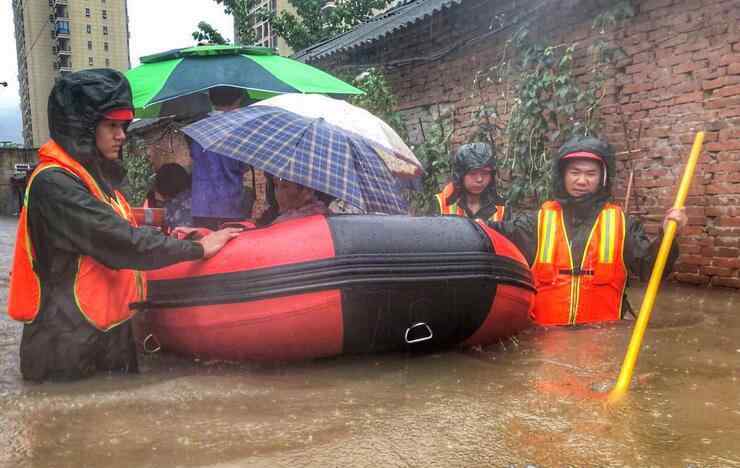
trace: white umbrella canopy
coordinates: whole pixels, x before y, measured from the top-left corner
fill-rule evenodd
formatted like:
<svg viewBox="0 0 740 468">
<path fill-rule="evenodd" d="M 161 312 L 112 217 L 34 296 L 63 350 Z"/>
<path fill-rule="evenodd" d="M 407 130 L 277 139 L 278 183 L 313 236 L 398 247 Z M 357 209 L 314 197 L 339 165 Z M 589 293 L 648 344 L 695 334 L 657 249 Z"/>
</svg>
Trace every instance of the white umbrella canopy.
<svg viewBox="0 0 740 468">
<path fill-rule="evenodd" d="M 317 94 L 308 94 L 288 93 L 257 102 L 253 106 L 267 106 L 276 107 L 312 119 L 322 118 L 328 123 L 366 139 L 375 149 L 390 171 L 399 177 L 413 177 L 421 175 L 423 171 L 422 165 L 412 151 L 395 131 L 381 119 L 362 108 L 355 106 L 344 101 Z"/>
</svg>

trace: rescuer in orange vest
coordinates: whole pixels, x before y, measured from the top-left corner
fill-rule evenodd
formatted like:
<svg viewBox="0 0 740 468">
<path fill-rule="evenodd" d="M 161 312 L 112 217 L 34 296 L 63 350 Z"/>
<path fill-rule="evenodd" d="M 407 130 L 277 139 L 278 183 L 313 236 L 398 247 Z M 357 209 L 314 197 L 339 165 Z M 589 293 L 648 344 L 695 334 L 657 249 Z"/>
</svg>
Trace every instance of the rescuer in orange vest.
<svg viewBox="0 0 740 468">
<path fill-rule="evenodd" d="M 530 263 L 538 290 L 533 313 L 535 322 L 544 325 L 570 325 L 618 320 L 623 316 L 625 284 L 630 271 L 644 278 L 649 274 L 658 249 L 660 239 L 651 242 L 638 219 L 624 214 L 620 206 L 610 203 L 614 164 L 613 151 L 607 143 L 592 137 L 575 137 L 562 146 L 553 162 L 552 179 L 553 199 L 544 203 L 536 215 L 522 212 L 503 223 L 490 223 L 492 227 L 503 233 L 521 249 Z M 663 225 L 670 219 L 676 221 L 680 230 L 687 224 L 685 210 L 669 209 Z M 679 253 L 674 243 L 669 260 L 670 267 Z"/>
<path fill-rule="evenodd" d="M 449 215 L 456 215 L 493 221 L 500 221 L 504 219 L 505 210 L 503 201 L 499 196 L 496 189 L 495 174 L 495 161 L 492 146 L 486 143 L 474 143 L 461 146 L 453 157 L 453 181 L 447 184 L 442 191 L 436 195 L 438 214 Z"/>
<path fill-rule="evenodd" d="M 122 74 L 111 69 L 92 69 L 64 75 L 54 85 L 48 101 L 50 140 L 39 149 L 39 164 L 30 177 L 19 222 L 9 291 L 8 312 L 11 317 L 25 323 L 20 346 L 20 367 L 24 379 L 33 381 L 78 379 L 93 374 L 96 370 L 137 371 L 138 365 L 130 321 L 132 314 L 128 303 L 143 300 L 146 294 L 146 280 L 140 270 L 160 268 L 178 262 L 211 257 L 239 232 L 234 229 L 219 231 L 196 241 L 174 239 L 148 227 L 136 227 L 131 210 L 124 197 L 114 187 L 122 180 L 123 170 L 119 160 L 126 136 L 125 131 L 133 116 L 130 86 Z"/>
</svg>

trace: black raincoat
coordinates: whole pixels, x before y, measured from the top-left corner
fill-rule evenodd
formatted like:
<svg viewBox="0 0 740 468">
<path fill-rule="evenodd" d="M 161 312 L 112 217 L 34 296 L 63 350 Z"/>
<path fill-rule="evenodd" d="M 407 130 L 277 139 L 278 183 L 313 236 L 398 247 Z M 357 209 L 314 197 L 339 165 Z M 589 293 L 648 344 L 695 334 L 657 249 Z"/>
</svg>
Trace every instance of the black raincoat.
<svg viewBox="0 0 740 468">
<path fill-rule="evenodd" d="M 480 142 L 462 145 L 455 154 L 452 161 L 453 182 L 454 190 L 447 201 L 451 204 L 457 203 L 464 211 L 468 218 L 490 219 L 497 210 L 497 206 L 503 206 L 505 202 L 498 194 L 495 176 L 495 163 L 494 150 L 490 144 Z M 469 208 L 464 187 L 464 176 L 471 170 L 486 167 L 492 169 L 492 178 L 490 183 L 480 195 L 480 209 L 474 213 Z M 433 214 L 439 214 L 438 210 Z"/>
<path fill-rule="evenodd" d="M 611 197 L 611 188 L 615 172 L 613 151 L 609 145 L 593 137 L 575 137 L 562 146 L 553 162 L 551 175 L 553 198 L 562 206 L 566 232 L 571 242 L 571 250 L 574 264 L 579 265 L 582 260 L 588 237 L 604 205 Z M 575 152 L 589 152 L 595 154 L 601 158 L 606 175 L 600 188 L 596 193 L 576 198 L 567 194 L 564 185 L 562 157 Z M 633 216 L 627 216 L 624 252 L 625 263 L 630 272 L 644 280 L 649 277 L 663 235 L 652 241 L 647 235 L 640 220 Z M 526 211 L 510 215 L 506 221 L 488 224 L 503 234 L 519 247 L 529 263 L 533 264 L 536 253 L 538 240 L 538 231 L 537 212 Z M 669 273 L 678 255 L 677 245 L 674 241 L 666 267 L 666 274 Z"/>
<path fill-rule="evenodd" d="M 177 262 L 202 258 L 204 249 L 198 243 L 170 238 L 151 228 L 135 228 L 115 213 L 112 208 L 92 195 L 82 181 L 64 169 L 52 168 L 40 172 L 31 184 L 28 211 L 29 234 L 36 256 L 35 269 L 42 285 L 41 307 L 36 319 L 24 327 L 20 349 L 21 371 L 24 379 L 34 381 L 76 379 L 90 375 L 97 370 L 138 371 L 137 360 L 130 320 L 104 333 L 90 325 L 77 310 L 72 292 L 80 255 L 89 256 L 109 268 L 146 270 L 163 267 Z M 108 110 L 125 107 L 132 108 L 130 85 L 119 72 L 107 68 L 73 73 L 59 79 L 50 94 L 48 110 L 51 138 L 86 168 L 102 189 L 110 195 L 123 174 L 118 161 L 109 162 L 99 154 L 95 141 L 96 126 Z"/>
</svg>

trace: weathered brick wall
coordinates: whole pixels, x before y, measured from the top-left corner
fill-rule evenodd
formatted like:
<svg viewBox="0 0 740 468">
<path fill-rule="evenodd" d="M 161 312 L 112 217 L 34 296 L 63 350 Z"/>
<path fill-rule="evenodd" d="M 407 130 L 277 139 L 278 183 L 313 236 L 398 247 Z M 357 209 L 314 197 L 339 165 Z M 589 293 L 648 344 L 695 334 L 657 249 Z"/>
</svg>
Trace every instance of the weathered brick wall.
<svg viewBox="0 0 740 468">
<path fill-rule="evenodd" d="M 642 216 L 650 233 L 657 233 L 662 216 L 671 203 L 696 131 L 706 130 L 704 149 L 687 203 L 689 225 L 680 238 L 681 253 L 676 276 L 679 281 L 740 288 L 740 25 L 740 0 L 636 0 L 637 15 L 607 35 L 613 45 L 622 47 L 625 54 L 612 68 L 602 103 L 603 135 L 618 152 L 618 180 L 615 197 L 623 196 L 630 169 L 636 171 L 632 207 Z M 611 2 L 567 0 L 549 2 L 466 0 L 461 6 L 427 18 L 372 45 L 321 60 L 314 64 L 334 70 L 361 64 L 382 64 L 399 100 L 399 108 L 412 119 L 407 121 L 412 139 L 419 139 L 418 120 L 429 121 L 429 114 L 440 106 L 450 112 L 455 123 L 454 144 L 466 142 L 477 128 L 472 114 L 480 104 L 480 97 L 473 96 L 475 72 L 501 63 L 509 35 L 515 30 L 517 17 L 538 18 L 533 29 L 552 38 L 552 44 L 579 42 L 575 53 L 578 75 L 587 80 L 587 49 L 600 33 L 592 29 L 592 18 Z M 505 118 L 511 104 L 504 85 L 486 82 L 481 96 Z"/>
</svg>

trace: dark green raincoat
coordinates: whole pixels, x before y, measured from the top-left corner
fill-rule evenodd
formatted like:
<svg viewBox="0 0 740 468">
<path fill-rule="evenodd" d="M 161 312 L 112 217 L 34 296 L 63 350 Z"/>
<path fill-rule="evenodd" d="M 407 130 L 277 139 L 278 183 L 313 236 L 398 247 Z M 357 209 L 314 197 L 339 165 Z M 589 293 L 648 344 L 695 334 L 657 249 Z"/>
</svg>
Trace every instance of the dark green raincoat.
<svg viewBox="0 0 740 468">
<path fill-rule="evenodd" d="M 33 322 L 24 326 L 20 350 L 21 370 L 24 379 L 33 381 L 76 379 L 90 375 L 98 370 L 138 371 L 137 359 L 130 321 L 103 333 L 94 327 L 76 310 L 72 288 L 80 255 L 90 256 L 109 268 L 146 270 L 163 267 L 177 262 L 202 258 L 204 249 L 198 243 L 170 238 L 151 228 L 134 228 L 107 205 L 94 197 L 77 177 L 62 169 L 53 168 L 42 171 L 30 186 L 28 209 L 29 234 L 36 254 L 35 269 L 42 283 L 41 311 Z M 114 108 L 131 107 L 131 91 L 126 79 L 117 71 L 105 69 L 79 71 L 63 77 L 55 84 L 49 99 L 49 125 L 51 138 L 88 170 L 102 189 L 110 195 L 123 174 L 120 163 L 107 161 L 99 154 L 95 141 L 95 130 L 104 113 Z"/>
</svg>

